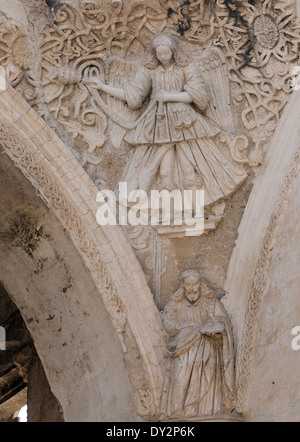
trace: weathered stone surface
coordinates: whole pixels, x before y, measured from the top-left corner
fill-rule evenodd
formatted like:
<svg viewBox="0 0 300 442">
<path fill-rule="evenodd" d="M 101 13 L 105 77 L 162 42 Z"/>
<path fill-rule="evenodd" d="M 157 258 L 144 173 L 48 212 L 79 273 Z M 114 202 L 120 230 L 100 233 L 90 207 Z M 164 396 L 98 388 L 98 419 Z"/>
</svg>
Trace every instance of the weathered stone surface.
<svg viewBox="0 0 300 442">
<path fill-rule="evenodd" d="M 299 305 L 297 298 L 297 288 L 298 274 L 295 267 L 298 261 L 298 248 L 299 234 L 296 220 L 299 214 L 299 139 L 300 135 L 298 121 L 300 112 L 299 92 L 295 92 L 288 104 L 277 129 L 264 166 L 255 180 L 253 192 L 249 200 L 240 229 L 239 239 L 230 264 L 226 285 L 227 295 L 223 301 L 232 314 L 237 350 L 237 375 L 239 391 L 239 406 L 248 412 L 253 419 L 282 420 L 298 420 L 293 410 L 293 396 L 298 397 L 299 385 L 295 369 L 298 355 L 292 348 L 292 329 L 298 325 Z M 274 400 L 265 415 L 260 406 L 253 406 L 253 394 L 265 395 L 265 399 L 260 398 L 260 404 L 275 397 L 281 397 L 280 403 Z M 247 268 L 247 275 L 238 272 L 239 267 Z M 249 391 L 252 403 L 249 410 L 248 398 Z M 288 140 L 288 149 L 282 148 Z M 280 393 L 275 387 L 279 385 Z"/>
<path fill-rule="evenodd" d="M 299 196 L 298 188 L 299 156 L 299 78 L 300 6 L 298 0 L 236 2 L 203 0 L 182 3 L 178 0 L 68 0 L 11 0 L 0 5 L 0 147 L 0 279 L 16 306 L 0 299 L 0 319 L 20 311 L 40 359 L 33 368 L 18 357 L 8 371 L 20 379 L 21 372 L 30 386 L 28 399 L 32 406 L 31 420 L 100 421 L 173 419 L 210 420 L 299 421 L 300 387 L 296 377 L 297 353 L 291 346 L 293 328 L 300 324 L 297 288 Z M 193 327 L 199 331 L 199 345 L 217 337 L 219 345 L 225 347 L 231 332 L 234 338 L 217 364 L 220 370 L 199 369 L 199 373 L 211 373 L 210 382 L 195 394 L 196 410 L 193 416 L 182 406 L 179 412 L 171 399 L 163 411 L 161 396 L 172 382 L 181 388 L 184 374 L 169 362 L 164 316 L 179 286 L 182 273 L 191 268 L 203 277 L 215 304 L 226 309 L 226 331 L 207 306 L 207 315 L 215 326 L 202 334 L 203 318 L 195 313 Z M 157 209 L 157 226 L 125 224 L 120 217 L 111 225 L 99 225 L 99 204 L 108 207 L 99 190 L 114 193 L 122 181 L 134 192 L 131 203 L 121 196 L 115 200 L 118 215 L 150 216 L 150 206 L 141 207 L 154 190 L 174 191 L 178 198 L 168 224 L 164 211 Z M 211 406 L 226 401 L 221 393 L 206 405 L 202 398 L 215 385 L 230 385 L 220 380 L 229 364 L 235 368 L 232 407 Z M 204 218 L 193 201 L 188 214 L 184 211 L 194 193 L 204 190 Z M 189 325 L 179 325 L 184 338 L 175 343 L 176 349 L 188 347 Z M 9 344 L 20 353 L 29 342 L 18 338 Z M 194 356 L 208 365 L 214 358 L 199 350 Z M 38 372 L 46 372 L 39 387 Z M 45 392 L 46 401 L 42 401 L 39 388 Z"/>
<path fill-rule="evenodd" d="M 110 420 L 113 412 L 115 420 L 136 420 L 136 415 L 133 404 L 134 396 L 129 381 L 129 376 L 123 361 L 120 345 L 95 286 L 72 244 L 58 223 L 56 218 L 38 198 L 35 191 L 19 171 L 3 153 L 0 158 L 2 167 L 1 218 L 1 278 L 23 316 L 42 362 L 53 393 L 62 405 L 65 421 Z M 31 223 L 18 222 L 20 213 L 30 214 Z M 40 232 L 33 242 L 33 234 L 24 236 L 24 231 Z M 13 225 L 14 241 L 10 240 L 9 233 Z M 16 230 L 15 225 L 21 225 L 23 230 Z M 116 411 L 120 404 L 120 414 Z M 24 240 L 30 238 L 31 244 Z"/>
</svg>

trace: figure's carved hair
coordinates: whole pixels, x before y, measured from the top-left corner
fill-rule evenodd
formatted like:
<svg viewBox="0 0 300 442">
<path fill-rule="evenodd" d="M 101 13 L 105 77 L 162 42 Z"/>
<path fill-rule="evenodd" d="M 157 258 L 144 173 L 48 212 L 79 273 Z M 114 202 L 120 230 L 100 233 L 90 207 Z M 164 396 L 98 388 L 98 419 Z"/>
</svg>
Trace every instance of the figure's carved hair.
<svg viewBox="0 0 300 442">
<path fill-rule="evenodd" d="M 181 302 L 184 298 L 185 296 L 185 292 L 183 286 L 184 280 L 190 277 L 194 277 L 200 281 L 201 281 L 202 285 L 202 296 L 209 299 L 214 298 L 215 296 L 211 290 L 210 290 L 206 281 L 203 277 L 198 270 L 191 269 L 184 271 L 181 275 L 180 279 L 181 287 L 171 296 L 170 300 L 173 302 L 177 303 Z"/>
<path fill-rule="evenodd" d="M 179 47 L 178 42 L 175 37 L 171 35 L 164 33 L 166 34 L 160 34 L 154 37 L 151 42 L 146 56 L 144 62 L 144 64 L 148 69 L 153 70 L 157 68 L 159 64 L 156 53 L 156 49 L 160 46 L 164 45 L 170 47 L 173 53 L 173 57 L 175 64 L 179 67 L 183 68 L 188 66 L 191 61 L 189 57 L 181 51 Z"/>
<path fill-rule="evenodd" d="M 205 285 L 205 281 L 204 279 L 198 270 L 192 269 L 190 269 L 185 271 L 181 274 L 180 281 L 181 282 L 182 282 L 189 277 L 192 277 L 190 276 L 197 278 L 199 280 L 201 280 Z"/>
</svg>

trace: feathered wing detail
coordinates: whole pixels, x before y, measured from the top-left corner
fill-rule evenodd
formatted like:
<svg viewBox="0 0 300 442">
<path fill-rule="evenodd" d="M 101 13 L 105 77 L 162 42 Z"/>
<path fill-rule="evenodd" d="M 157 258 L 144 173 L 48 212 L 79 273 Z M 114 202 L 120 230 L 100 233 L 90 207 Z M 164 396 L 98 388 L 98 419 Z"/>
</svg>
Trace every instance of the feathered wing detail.
<svg viewBox="0 0 300 442">
<path fill-rule="evenodd" d="M 112 56 L 107 59 L 106 66 L 106 80 L 111 86 L 118 87 L 123 87 L 124 83 L 132 80 L 136 72 L 141 66 L 141 59 L 133 60 L 126 60 L 116 56 Z M 135 122 L 143 112 L 144 108 L 135 111 L 131 110 L 125 102 L 110 96 L 107 96 L 107 103 L 114 113 L 124 120 L 129 123 Z M 122 143 L 127 130 L 119 125 L 110 118 L 109 126 L 110 138 L 115 149 L 119 149 L 122 147 Z"/>
<path fill-rule="evenodd" d="M 228 146 L 233 160 L 239 163 L 249 163 L 246 151 L 249 145 L 249 139 L 244 135 L 238 135 L 237 125 L 237 117 L 232 103 L 228 68 L 226 58 L 222 50 L 216 47 L 210 47 L 203 50 L 201 54 L 195 57 L 195 60 L 203 77 L 209 92 L 210 100 L 205 113 L 211 118 L 222 128 L 224 132 L 220 140 Z"/>
<path fill-rule="evenodd" d="M 236 132 L 236 117 L 234 113 L 231 97 L 228 70 L 226 59 L 221 49 L 214 47 L 210 47 L 203 50 L 201 54 L 195 56 L 195 60 L 203 76 L 210 95 L 210 101 L 206 111 L 206 114 L 210 117 L 226 132 L 233 134 Z"/>
</svg>

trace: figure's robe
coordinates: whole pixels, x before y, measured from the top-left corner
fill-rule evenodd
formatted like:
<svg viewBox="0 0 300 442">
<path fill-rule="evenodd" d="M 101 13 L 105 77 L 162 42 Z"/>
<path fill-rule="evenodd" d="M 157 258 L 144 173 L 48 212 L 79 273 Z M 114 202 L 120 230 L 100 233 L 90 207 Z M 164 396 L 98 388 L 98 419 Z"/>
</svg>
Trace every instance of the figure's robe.
<svg viewBox="0 0 300 442">
<path fill-rule="evenodd" d="M 184 297 L 178 302 L 176 294 L 166 306 L 163 315 L 164 326 L 170 337 L 168 344 L 170 355 L 167 365 L 161 404 L 162 415 L 173 418 L 182 417 L 191 418 L 228 413 L 234 409 L 234 360 L 232 338 L 229 319 L 225 310 L 222 305 L 212 293 L 200 297 L 196 303 L 192 304 Z M 223 323 L 225 328 L 222 333 L 211 336 L 201 334 L 200 325 L 209 321 Z"/>
<path fill-rule="evenodd" d="M 192 63 L 185 68 L 181 68 L 174 64 L 166 70 L 160 66 L 153 70 L 143 67 L 137 72 L 134 79 L 124 85 L 126 100 L 129 108 L 136 110 L 141 107 L 147 97 L 154 98 L 155 94 L 161 90 L 171 93 L 187 92 L 194 103 L 189 104 L 169 102 L 165 103 L 159 103 L 141 118 L 138 125 L 127 133 L 125 137 L 126 142 L 135 148 L 132 161 L 121 181 L 127 182 L 129 191 L 136 190 L 143 190 L 147 193 L 152 189 L 157 189 L 157 180 L 161 162 L 169 149 L 175 149 L 174 183 L 179 190 L 183 191 L 185 177 L 178 153 L 179 151 L 194 169 L 205 192 L 205 206 L 209 205 L 234 192 L 240 184 L 244 182 L 247 176 L 243 166 L 233 161 L 229 152 L 219 146 L 214 139 L 223 131 L 218 124 L 205 115 L 205 110 L 210 100 L 204 80 L 198 69 Z"/>
</svg>

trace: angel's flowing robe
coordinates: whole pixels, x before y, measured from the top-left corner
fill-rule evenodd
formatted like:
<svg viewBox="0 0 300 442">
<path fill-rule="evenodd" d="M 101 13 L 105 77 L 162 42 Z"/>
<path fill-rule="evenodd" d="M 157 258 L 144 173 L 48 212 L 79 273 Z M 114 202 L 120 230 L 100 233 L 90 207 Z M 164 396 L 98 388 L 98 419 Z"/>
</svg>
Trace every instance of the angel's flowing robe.
<svg viewBox="0 0 300 442">
<path fill-rule="evenodd" d="M 163 417 L 174 418 L 178 417 L 193 418 L 227 413 L 233 411 L 235 404 L 234 379 L 234 360 L 232 336 L 228 315 L 222 305 L 212 293 L 201 296 L 195 304 L 191 304 L 184 296 L 178 302 L 175 298 L 171 299 L 164 309 L 163 318 L 164 327 L 170 337 L 167 345 L 171 354 L 168 359 L 161 404 L 161 412 Z M 200 325 L 208 321 L 224 323 L 224 333 L 208 336 L 200 333 Z"/>
<path fill-rule="evenodd" d="M 167 152 L 171 149 L 175 151 L 174 178 L 174 185 L 182 191 L 185 189 L 184 183 L 188 178 L 185 173 L 186 165 L 192 166 L 195 173 L 202 184 L 201 188 L 205 190 L 205 205 L 209 205 L 234 192 L 237 188 L 247 177 L 244 169 L 241 165 L 234 162 L 229 153 L 219 147 L 214 139 L 223 131 L 214 121 L 205 115 L 205 110 L 209 102 L 209 97 L 204 80 L 199 70 L 192 64 L 184 68 L 179 67 L 174 63 L 166 70 L 160 65 L 154 70 L 143 67 L 137 71 L 135 78 L 124 86 L 126 99 L 129 109 L 136 110 L 141 108 L 147 97 L 154 98 L 155 94 L 161 90 L 171 93 L 187 92 L 192 100 L 193 104 L 186 104 L 174 102 L 160 103 L 150 109 L 140 120 L 137 126 L 127 132 L 125 139 L 130 145 L 135 147 L 132 161 L 125 174 L 123 181 L 127 182 L 129 191 L 134 190 L 143 190 L 147 193 L 158 185 L 158 180 L 160 165 Z M 183 157 L 185 165 L 181 163 Z"/>
</svg>

